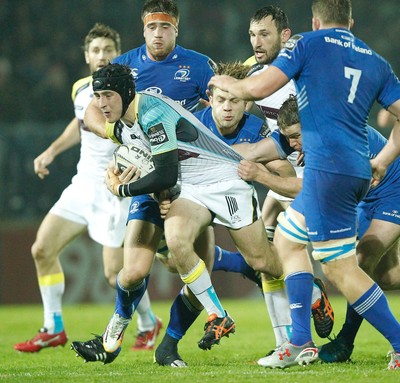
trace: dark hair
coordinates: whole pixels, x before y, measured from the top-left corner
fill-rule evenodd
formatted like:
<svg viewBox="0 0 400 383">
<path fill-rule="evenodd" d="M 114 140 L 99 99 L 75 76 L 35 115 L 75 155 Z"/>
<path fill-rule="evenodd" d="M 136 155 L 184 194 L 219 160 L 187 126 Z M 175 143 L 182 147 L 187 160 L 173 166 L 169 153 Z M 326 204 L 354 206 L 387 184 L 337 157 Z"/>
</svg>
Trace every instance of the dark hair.
<svg viewBox="0 0 400 383">
<path fill-rule="evenodd" d="M 147 0 L 144 5 L 142 9 L 141 17 L 143 21 L 145 15 L 149 13 L 159 12 L 166 13 L 174 17 L 178 20 L 179 20 L 179 11 L 176 2 L 173 0 Z"/>
<path fill-rule="evenodd" d="M 352 9 L 351 0 L 314 0 L 312 6 L 312 11 L 313 15 L 319 17 L 323 23 L 330 24 L 335 24 L 347 26 L 352 16 Z"/>
<path fill-rule="evenodd" d="M 101 68 L 93 73 L 93 90 L 94 92 L 102 90 L 109 90 L 117 92 L 121 96 L 122 102 L 122 113 L 121 117 L 125 114 L 128 107 L 135 97 L 135 83 L 130 68 L 127 66 L 119 64 L 109 64 L 102 68 Z"/>
<path fill-rule="evenodd" d="M 282 30 L 291 28 L 290 27 L 288 18 L 286 14 L 279 6 L 269 5 L 257 10 L 251 18 L 249 23 L 259 22 L 270 15 L 275 22 L 278 33 L 282 32 Z"/>
<path fill-rule="evenodd" d="M 96 23 L 88 33 L 84 39 L 84 43 L 83 50 L 88 51 L 89 46 L 92 41 L 97 38 L 101 37 L 110 39 L 114 41 L 116 51 L 119 52 L 121 49 L 121 42 L 119 33 L 115 30 L 108 26 L 102 23 Z"/>
<path fill-rule="evenodd" d="M 300 119 L 298 109 L 297 99 L 295 95 L 290 95 L 288 99 L 285 100 L 280 109 L 278 113 L 277 122 L 279 129 L 284 129 L 289 126 L 299 123 Z"/>
</svg>

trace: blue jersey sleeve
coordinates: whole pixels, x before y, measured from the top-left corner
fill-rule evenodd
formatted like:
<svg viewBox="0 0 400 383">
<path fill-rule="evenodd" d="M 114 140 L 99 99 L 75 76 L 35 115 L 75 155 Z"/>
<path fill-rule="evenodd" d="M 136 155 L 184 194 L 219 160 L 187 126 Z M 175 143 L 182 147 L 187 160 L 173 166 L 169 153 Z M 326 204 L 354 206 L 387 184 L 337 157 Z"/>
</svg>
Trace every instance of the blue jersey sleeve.
<svg viewBox="0 0 400 383">
<path fill-rule="evenodd" d="M 275 130 L 269 137 L 272 139 L 275 145 L 279 155 L 281 159 L 286 159 L 290 154 L 294 152 L 294 149 L 291 148 L 285 136 L 281 134 L 279 130 Z"/>
</svg>

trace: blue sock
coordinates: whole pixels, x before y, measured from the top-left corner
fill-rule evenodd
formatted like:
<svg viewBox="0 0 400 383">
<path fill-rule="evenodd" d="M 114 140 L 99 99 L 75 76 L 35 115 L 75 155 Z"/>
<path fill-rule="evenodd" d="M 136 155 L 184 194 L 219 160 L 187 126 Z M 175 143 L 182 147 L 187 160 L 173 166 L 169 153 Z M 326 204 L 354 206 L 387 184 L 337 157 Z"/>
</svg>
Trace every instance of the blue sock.
<svg viewBox="0 0 400 383">
<path fill-rule="evenodd" d="M 166 332 L 168 335 L 177 340 L 181 339 L 189 328 L 194 322 L 202 311 L 194 307 L 183 293 L 183 288 L 176 298 L 171 307 L 170 314 L 170 320 Z"/>
<path fill-rule="evenodd" d="M 400 324 L 393 315 L 389 307 L 388 302 L 381 288 L 375 283 L 372 287 L 358 299 L 355 303 L 351 305 L 353 309 L 379 331 L 391 344 L 395 352 L 400 352 Z"/>
<path fill-rule="evenodd" d="M 286 288 L 290 306 L 292 322 L 292 332 L 290 342 L 295 345 L 301 346 L 312 340 L 311 329 L 311 320 L 310 316 L 311 310 L 311 301 L 313 286 L 313 282 L 314 278 L 312 274 L 308 272 L 299 272 L 288 275 L 285 279 Z"/>
<path fill-rule="evenodd" d="M 345 322 L 337 337 L 343 337 L 345 341 L 349 346 L 353 345 L 357 333 L 363 321 L 363 317 L 358 314 L 353 308 L 352 306 L 348 304 L 347 307 Z"/>
<path fill-rule="evenodd" d="M 147 277 L 132 289 L 128 290 L 121 287 L 119 282 L 119 278 L 117 276 L 117 293 L 116 300 L 115 313 L 116 313 L 125 318 L 131 318 L 133 313 L 133 312 L 139 303 L 146 289 L 149 277 L 148 275 Z"/>
<path fill-rule="evenodd" d="M 242 274 L 242 275 L 260 285 L 261 283 L 259 274 L 255 271 L 248 265 L 243 257 L 240 252 L 231 252 L 227 250 L 223 249 L 218 246 L 215 246 L 215 258 L 213 267 L 213 271 L 219 271 L 234 272 Z"/>
</svg>

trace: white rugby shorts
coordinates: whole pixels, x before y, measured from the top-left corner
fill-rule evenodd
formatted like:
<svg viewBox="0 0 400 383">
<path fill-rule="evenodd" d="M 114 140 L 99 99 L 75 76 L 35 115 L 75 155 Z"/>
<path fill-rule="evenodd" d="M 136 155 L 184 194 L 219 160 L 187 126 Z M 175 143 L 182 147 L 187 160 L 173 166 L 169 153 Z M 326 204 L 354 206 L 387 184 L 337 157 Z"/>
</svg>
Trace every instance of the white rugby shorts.
<svg viewBox="0 0 400 383">
<path fill-rule="evenodd" d="M 182 198 L 187 199 L 210 210 L 215 217 L 213 222 L 234 229 L 238 229 L 249 225 L 257 220 L 261 215 L 257 200 L 257 195 L 256 191 L 252 185 L 240 179 L 218 182 L 208 185 L 197 185 L 185 184 L 181 185 L 181 191 L 178 198 Z"/>
<path fill-rule="evenodd" d="M 50 210 L 50 213 L 80 224 L 86 225 L 90 237 L 99 244 L 110 247 L 120 247 L 123 243 L 125 232 L 127 219 L 130 203 L 130 198 L 119 198 L 113 195 L 107 188 L 104 181 L 85 180 L 75 176 L 69 186 L 64 190 L 59 199 Z"/>
</svg>

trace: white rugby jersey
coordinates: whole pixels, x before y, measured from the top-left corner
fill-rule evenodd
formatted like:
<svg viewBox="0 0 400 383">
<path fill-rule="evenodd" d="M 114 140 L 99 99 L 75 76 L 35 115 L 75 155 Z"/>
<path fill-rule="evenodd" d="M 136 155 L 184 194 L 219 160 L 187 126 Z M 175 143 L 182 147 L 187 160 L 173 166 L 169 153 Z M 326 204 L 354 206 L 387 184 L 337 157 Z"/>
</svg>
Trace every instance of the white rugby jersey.
<svg viewBox="0 0 400 383">
<path fill-rule="evenodd" d="M 77 174 L 75 177 L 82 177 L 94 179 L 100 182 L 104 182 L 105 173 L 108 165 L 112 157 L 113 152 L 117 145 L 110 140 L 99 137 L 88 129 L 84 124 L 84 117 L 86 109 L 93 97 L 93 93 L 91 81 L 93 80 L 91 75 L 76 82 L 72 88 L 72 98 L 74 105 L 75 116 L 79 121 L 81 137 L 80 159 L 77 165 Z"/>
<path fill-rule="evenodd" d="M 290 95 L 296 95 L 296 88 L 292 79 L 286 85 L 271 95 L 261 100 L 254 101 L 259 108 L 267 120 L 268 126 L 270 129 L 271 133 L 278 129 L 277 121 L 278 113 L 284 101 L 288 99 Z M 288 159 L 294 168 L 296 172 L 297 177 L 303 178 L 304 168 L 296 165 L 297 160 L 298 152 L 293 152 L 288 158 Z M 259 74 L 266 70 L 268 68 L 268 64 L 263 66 L 259 65 L 260 69 L 252 73 L 252 75 Z"/>
</svg>

